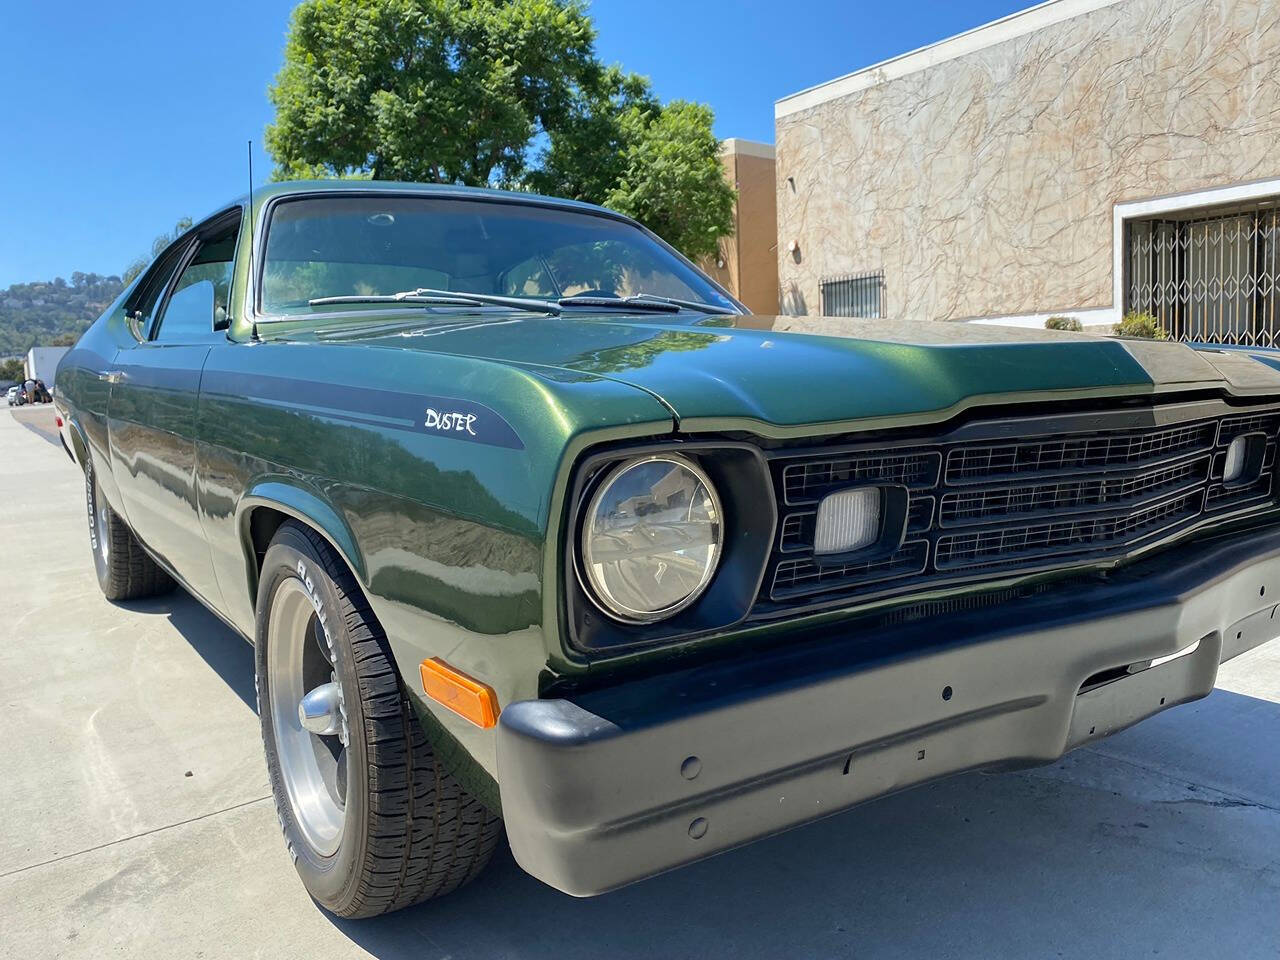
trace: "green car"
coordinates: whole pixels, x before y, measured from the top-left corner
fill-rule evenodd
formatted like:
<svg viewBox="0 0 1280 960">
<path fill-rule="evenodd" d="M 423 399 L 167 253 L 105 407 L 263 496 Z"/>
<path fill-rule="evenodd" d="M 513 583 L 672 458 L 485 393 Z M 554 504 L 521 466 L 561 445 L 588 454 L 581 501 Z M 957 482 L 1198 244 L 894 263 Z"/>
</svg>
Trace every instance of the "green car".
<svg viewBox="0 0 1280 960">
<path fill-rule="evenodd" d="M 164 251 L 66 355 L 57 374 L 63 440 L 85 477 L 92 558 L 107 599 L 143 598 L 179 584 L 255 645 L 258 703 L 266 759 L 286 843 L 310 895 L 338 916 L 374 915 L 448 892 L 478 876 L 504 832 L 521 867 L 570 895 L 592 896 L 906 787 L 962 771 L 1028 767 L 1212 690 L 1220 662 L 1271 638 L 1280 592 L 1280 530 L 1275 479 L 1280 418 L 1280 354 L 973 325 L 755 316 L 658 238 L 625 217 L 581 203 L 465 188 L 336 182 L 274 185 L 203 220 Z"/>
</svg>

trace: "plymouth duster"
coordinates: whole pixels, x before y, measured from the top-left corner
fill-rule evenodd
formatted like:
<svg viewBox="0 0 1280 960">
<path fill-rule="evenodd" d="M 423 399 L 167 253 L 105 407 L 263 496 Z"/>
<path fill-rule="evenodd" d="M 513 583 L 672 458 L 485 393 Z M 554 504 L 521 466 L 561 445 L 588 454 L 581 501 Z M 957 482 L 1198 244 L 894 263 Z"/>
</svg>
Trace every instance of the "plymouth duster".
<svg viewBox="0 0 1280 960">
<path fill-rule="evenodd" d="M 1032 766 L 1212 690 L 1220 663 L 1280 633 L 1280 514 L 1277 503 L 1280 361 L 1270 352 L 955 323 L 755 316 L 654 234 L 607 209 L 526 194 L 398 183 L 276 183 L 203 219 L 161 252 L 64 358 L 57 375 L 63 442 L 84 476 L 91 556 L 105 597 L 122 602 L 181 586 L 254 645 L 262 742 L 286 846 L 309 893 L 335 915 L 369 916 L 443 894 L 476 877 L 504 835 L 525 871 L 571 895 L 595 895 L 911 786 L 961 772 Z"/>
</svg>

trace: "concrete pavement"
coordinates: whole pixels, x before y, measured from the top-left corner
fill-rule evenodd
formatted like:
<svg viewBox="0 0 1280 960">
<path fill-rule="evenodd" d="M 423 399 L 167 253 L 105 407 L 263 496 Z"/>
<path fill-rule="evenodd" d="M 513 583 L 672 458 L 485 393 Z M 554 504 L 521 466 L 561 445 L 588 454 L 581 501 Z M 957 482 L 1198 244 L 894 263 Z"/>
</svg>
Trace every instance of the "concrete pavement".
<svg viewBox="0 0 1280 960">
<path fill-rule="evenodd" d="M 63 451 L 6 414 L 0 414 L 0 604 L 8 627 L 0 653 L 0 743 L 0 957 L 261 957 L 588 958 L 615 957 L 1197 957 L 1276 958 L 1280 945 L 1280 643 L 1267 644 L 1223 668 L 1216 693 L 1039 770 L 1012 775 L 964 776 L 892 797 L 598 899 L 575 901 L 528 878 L 503 851 L 478 883 L 440 901 L 371 921 L 335 921 L 308 900 L 283 848 L 270 799 L 253 704 L 252 656 L 247 644 L 182 593 L 146 603 L 110 605 L 97 590 L 87 545 L 81 477 Z"/>
</svg>

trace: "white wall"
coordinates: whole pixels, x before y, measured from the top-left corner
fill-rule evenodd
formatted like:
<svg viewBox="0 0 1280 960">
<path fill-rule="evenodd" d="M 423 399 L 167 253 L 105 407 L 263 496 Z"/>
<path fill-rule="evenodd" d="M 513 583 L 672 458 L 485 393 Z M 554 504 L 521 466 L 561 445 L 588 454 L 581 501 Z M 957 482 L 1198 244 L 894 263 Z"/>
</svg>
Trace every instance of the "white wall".
<svg viewBox="0 0 1280 960">
<path fill-rule="evenodd" d="M 59 347 L 34 347 L 29 350 L 24 360 L 24 378 L 33 378 L 43 380 L 46 386 L 53 390 L 55 383 L 55 377 L 57 365 L 63 356 L 70 351 L 69 347 L 61 346 Z"/>
</svg>

